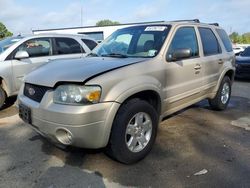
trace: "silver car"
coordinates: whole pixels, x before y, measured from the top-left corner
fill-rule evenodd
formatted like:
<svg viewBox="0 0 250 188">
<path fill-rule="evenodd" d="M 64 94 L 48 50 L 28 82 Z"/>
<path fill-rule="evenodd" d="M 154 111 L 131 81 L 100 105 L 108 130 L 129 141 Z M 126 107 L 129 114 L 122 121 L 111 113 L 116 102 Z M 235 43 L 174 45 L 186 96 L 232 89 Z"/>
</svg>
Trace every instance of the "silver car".
<svg viewBox="0 0 250 188">
<path fill-rule="evenodd" d="M 8 38 L 4 40 L 0 41 L 0 108 L 2 107 L 7 97 L 17 94 L 23 81 L 23 77 L 37 67 L 52 60 L 58 59 L 73 58 L 78 58 L 86 56 L 97 44 L 94 40 L 82 35 L 69 35 L 47 34 L 40 35 L 35 35 L 23 38 L 22 36 Z"/>
<path fill-rule="evenodd" d="M 205 24 L 193 19 L 193 21 L 169 22 L 134 26 L 118 30 L 92 51 L 89 57 L 82 59 L 61 60 L 46 65 L 34 71 L 27 76 L 18 96 L 20 117 L 38 132 L 53 141 L 60 144 L 88 148 L 100 148 L 105 147 L 108 154 L 118 161 L 129 164 L 142 159 L 152 148 L 157 132 L 158 123 L 166 116 L 204 99 L 208 99 L 212 109 L 219 110 L 225 110 L 229 102 L 235 71 L 235 57 L 229 37 L 223 29 L 216 24 Z"/>
</svg>

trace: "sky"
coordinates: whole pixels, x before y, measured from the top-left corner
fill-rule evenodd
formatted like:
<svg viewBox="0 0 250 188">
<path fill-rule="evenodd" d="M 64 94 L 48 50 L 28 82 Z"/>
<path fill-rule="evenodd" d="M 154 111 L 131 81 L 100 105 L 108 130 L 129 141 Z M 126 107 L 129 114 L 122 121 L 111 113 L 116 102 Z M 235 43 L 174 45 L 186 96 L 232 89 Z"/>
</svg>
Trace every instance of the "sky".
<svg viewBox="0 0 250 188">
<path fill-rule="evenodd" d="M 250 13 L 249 9 L 250 5 L 250 0 L 165 0 L 40 0 L 0 0 L 0 22 L 4 23 L 9 30 L 15 34 L 29 34 L 32 30 L 41 29 L 47 29 L 71 27 L 87 26 L 94 25 L 98 21 L 104 19 L 108 19 L 122 23 L 128 23 L 152 21 L 159 21 L 166 20 L 166 21 L 182 19 L 191 19 L 198 18 L 200 21 L 210 23 L 218 22 L 228 33 L 235 31 L 241 34 L 246 32 L 250 32 Z"/>
</svg>

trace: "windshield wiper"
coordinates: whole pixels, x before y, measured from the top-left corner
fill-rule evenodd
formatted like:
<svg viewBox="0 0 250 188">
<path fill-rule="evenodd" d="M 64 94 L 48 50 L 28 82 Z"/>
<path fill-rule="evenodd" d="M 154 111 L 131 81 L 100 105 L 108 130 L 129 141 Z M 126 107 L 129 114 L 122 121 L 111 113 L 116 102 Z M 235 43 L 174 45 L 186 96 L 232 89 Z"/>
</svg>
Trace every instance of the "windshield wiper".
<svg viewBox="0 0 250 188">
<path fill-rule="evenodd" d="M 98 54 L 92 52 L 88 54 L 87 57 L 98 57 Z"/>
<path fill-rule="evenodd" d="M 100 56 L 105 57 L 112 57 L 123 58 L 127 58 L 128 56 L 124 54 L 116 53 L 112 53 L 108 54 L 103 54 Z"/>
</svg>

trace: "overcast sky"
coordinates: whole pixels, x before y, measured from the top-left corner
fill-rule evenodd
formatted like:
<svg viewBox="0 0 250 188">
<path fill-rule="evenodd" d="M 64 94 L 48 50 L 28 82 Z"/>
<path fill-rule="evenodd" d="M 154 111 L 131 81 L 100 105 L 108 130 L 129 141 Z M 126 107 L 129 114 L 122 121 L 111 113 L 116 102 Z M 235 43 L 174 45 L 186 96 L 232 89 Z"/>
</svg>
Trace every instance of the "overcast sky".
<svg viewBox="0 0 250 188">
<path fill-rule="evenodd" d="M 84 26 L 95 25 L 96 22 L 103 19 L 109 19 L 123 23 L 170 20 L 199 18 L 203 22 L 218 22 L 221 26 L 225 28 L 227 32 L 234 31 L 241 33 L 250 32 L 250 0 L 185 0 L 181 1 L 173 0 L 121 0 L 43 0 L 39 1 L 35 0 L 0 0 L 0 22 L 2 22 L 6 25 L 8 29 L 16 34 L 21 33 L 25 34 L 30 33 L 32 29 L 46 29 L 68 27 L 77 27 L 82 25 Z M 82 23 L 81 20 L 81 8 L 82 10 Z"/>
</svg>

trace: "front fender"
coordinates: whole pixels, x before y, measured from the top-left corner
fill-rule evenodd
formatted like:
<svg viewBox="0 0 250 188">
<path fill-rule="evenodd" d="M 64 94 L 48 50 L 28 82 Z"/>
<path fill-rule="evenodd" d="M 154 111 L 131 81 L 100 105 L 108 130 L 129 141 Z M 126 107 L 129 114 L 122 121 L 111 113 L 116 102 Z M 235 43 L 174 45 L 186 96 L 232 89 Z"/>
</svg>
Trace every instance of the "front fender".
<svg viewBox="0 0 250 188">
<path fill-rule="evenodd" d="M 144 91 L 150 91 L 148 90 L 154 91 L 159 94 L 161 100 L 161 102 L 163 98 L 162 89 L 162 85 L 158 80 L 153 77 L 149 76 L 137 76 L 122 81 L 114 85 L 108 92 L 104 98 L 104 101 L 114 101 L 119 103 L 123 103 L 126 99 L 135 94 Z"/>
</svg>

